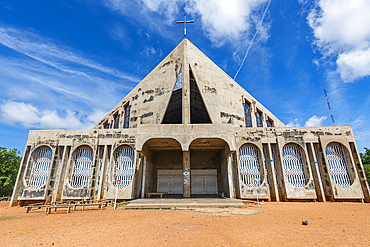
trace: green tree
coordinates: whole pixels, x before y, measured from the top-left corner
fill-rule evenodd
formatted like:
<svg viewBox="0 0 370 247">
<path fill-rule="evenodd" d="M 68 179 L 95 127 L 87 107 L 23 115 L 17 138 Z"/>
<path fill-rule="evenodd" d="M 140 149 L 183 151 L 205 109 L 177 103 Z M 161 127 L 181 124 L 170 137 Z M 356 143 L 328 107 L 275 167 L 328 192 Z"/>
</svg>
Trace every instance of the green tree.
<svg viewBox="0 0 370 247">
<path fill-rule="evenodd" d="M 361 158 L 364 168 L 368 183 L 370 184 L 370 149 L 366 148 L 365 149 L 365 153 L 360 153 Z"/>
<path fill-rule="evenodd" d="M 20 153 L 17 149 L 12 149 L 8 151 L 5 147 L 0 147 L 0 196 L 11 196 L 17 177 L 17 175 L 21 160 Z"/>
</svg>

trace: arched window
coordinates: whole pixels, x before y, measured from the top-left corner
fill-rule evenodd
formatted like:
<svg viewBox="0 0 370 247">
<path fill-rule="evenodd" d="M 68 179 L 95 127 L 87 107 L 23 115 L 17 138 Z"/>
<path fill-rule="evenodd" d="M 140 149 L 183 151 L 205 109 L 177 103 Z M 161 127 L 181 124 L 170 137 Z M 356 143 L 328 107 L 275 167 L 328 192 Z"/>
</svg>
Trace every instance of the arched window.
<svg viewBox="0 0 370 247">
<path fill-rule="evenodd" d="M 326 154 L 329 166 L 331 176 L 335 183 L 339 184 L 340 186 L 347 187 L 351 186 L 352 184 L 351 176 L 350 176 L 348 167 L 345 155 L 342 145 L 338 143 L 331 143 L 327 145 L 326 150 Z"/>
<path fill-rule="evenodd" d="M 112 182 L 114 186 L 118 186 L 119 188 L 123 188 L 129 185 L 131 182 L 133 178 L 134 170 L 134 151 L 131 147 L 127 146 L 121 146 L 116 150 L 114 158 L 115 164 L 114 162 L 113 173 L 113 177 Z"/>
<path fill-rule="evenodd" d="M 259 156 L 259 152 L 257 147 L 251 144 L 246 144 L 239 148 L 239 157 L 240 175 L 243 182 L 245 184 L 250 187 L 257 187 L 261 185 L 262 181 L 262 176 L 261 165 Z"/>
<path fill-rule="evenodd" d="M 72 173 L 70 183 L 71 187 L 76 188 L 81 188 L 85 186 L 89 181 L 91 177 L 91 173 L 93 164 L 93 151 L 90 147 L 86 146 L 82 146 L 77 148 L 74 155 L 74 160 Z"/>
<path fill-rule="evenodd" d="M 33 156 L 33 162 L 32 169 L 29 181 L 28 186 L 33 189 L 37 189 L 45 184 L 48 176 L 51 163 L 52 155 L 52 151 L 49 147 L 44 146 L 37 148 L 33 153 L 32 158 Z"/>
<path fill-rule="evenodd" d="M 119 127 L 119 122 L 120 114 L 119 116 L 118 111 L 114 116 L 114 129 L 118 129 Z"/>
<path fill-rule="evenodd" d="M 301 149 L 297 144 L 287 144 L 283 147 L 282 152 L 282 154 L 285 173 L 288 181 L 290 183 L 296 187 L 302 187 L 306 185 L 307 183 L 306 172 L 305 174 L 304 164 L 302 156 Z"/>
</svg>

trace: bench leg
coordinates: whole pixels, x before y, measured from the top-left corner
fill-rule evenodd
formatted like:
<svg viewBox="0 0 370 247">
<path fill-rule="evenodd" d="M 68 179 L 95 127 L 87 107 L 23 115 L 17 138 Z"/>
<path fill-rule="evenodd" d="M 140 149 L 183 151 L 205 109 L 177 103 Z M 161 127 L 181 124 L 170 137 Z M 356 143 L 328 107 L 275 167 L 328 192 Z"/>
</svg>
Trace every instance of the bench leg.
<svg viewBox="0 0 370 247">
<path fill-rule="evenodd" d="M 70 208 L 72 207 L 68 207 L 67 212 L 68 213 L 70 213 Z"/>
<path fill-rule="evenodd" d="M 28 213 L 30 209 L 28 206 L 26 209 L 26 213 Z"/>
<path fill-rule="evenodd" d="M 51 212 L 51 208 L 47 208 L 47 214 L 50 214 Z"/>
</svg>

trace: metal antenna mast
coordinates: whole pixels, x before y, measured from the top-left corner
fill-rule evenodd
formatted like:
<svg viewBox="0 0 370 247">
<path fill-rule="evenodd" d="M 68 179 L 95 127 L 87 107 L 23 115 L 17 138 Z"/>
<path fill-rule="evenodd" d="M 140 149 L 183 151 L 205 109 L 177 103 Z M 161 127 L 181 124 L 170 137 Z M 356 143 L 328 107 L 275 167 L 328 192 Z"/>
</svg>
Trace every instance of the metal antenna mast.
<svg viewBox="0 0 370 247">
<path fill-rule="evenodd" d="M 327 101 L 328 106 L 331 116 L 332 121 L 334 126 L 335 126 L 335 123 L 331 108 L 328 95 L 327 96 L 327 91 L 324 89 L 325 96 Z"/>
</svg>

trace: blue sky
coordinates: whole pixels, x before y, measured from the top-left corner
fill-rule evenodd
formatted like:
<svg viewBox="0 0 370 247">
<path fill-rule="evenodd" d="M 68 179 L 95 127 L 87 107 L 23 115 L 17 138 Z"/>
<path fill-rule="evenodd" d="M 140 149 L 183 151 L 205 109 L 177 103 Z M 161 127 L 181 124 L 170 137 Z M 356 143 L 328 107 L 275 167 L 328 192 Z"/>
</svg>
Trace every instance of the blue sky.
<svg viewBox="0 0 370 247">
<path fill-rule="evenodd" d="M 188 24 L 187 38 L 227 73 L 232 79 L 237 74 L 236 81 L 241 85 L 283 122 L 290 126 L 332 126 L 331 120 L 323 90 L 328 90 L 336 124 L 342 126 L 352 126 L 360 151 L 365 147 L 370 147 L 370 127 L 369 123 L 370 102 L 370 1 L 366 0 L 227 0 L 140 0 L 134 1 L 104 0 L 36 1 L 0 0 L 0 146 L 23 150 L 30 129 L 62 129 L 91 128 L 167 55 L 183 38 L 183 26 L 174 22 L 182 19 L 185 10 L 189 19 L 195 20 L 195 24 Z"/>
</svg>

